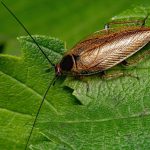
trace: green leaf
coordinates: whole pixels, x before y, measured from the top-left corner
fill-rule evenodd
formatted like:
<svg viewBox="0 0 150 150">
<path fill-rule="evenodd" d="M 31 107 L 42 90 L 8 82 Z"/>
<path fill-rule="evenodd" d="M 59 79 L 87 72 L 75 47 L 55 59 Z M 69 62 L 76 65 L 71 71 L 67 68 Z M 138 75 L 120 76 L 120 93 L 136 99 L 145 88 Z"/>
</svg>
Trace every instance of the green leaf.
<svg viewBox="0 0 150 150">
<path fill-rule="evenodd" d="M 133 76 L 127 76 L 110 79 L 102 79 L 97 76 L 90 76 L 80 81 L 70 77 L 61 77 L 49 91 L 35 126 L 29 145 L 29 149 L 45 149 L 43 150 L 56 149 L 76 150 L 80 149 L 84 150 L 93 149 L 150 149 L 150 116 L 150 101 L 149 103 L 150 95 L 150 58 L 147 54 L 143 59 L 134 66 L 124 67 L 119 65 L 106 72 L 109 74 L 115 74 L 122 71 L 126 74 L 130 74 Z M 0 91 L 0 124 L 1 128 L 0 135 L 0 145 L 1 149 L 24 149 L 30 131 L 38 108 L 48 85 L 54 76 L 54 68 L 49 66 L 47 61 L 36 46 L 29 37 L 19 37 L 24 54 L 21 58 L 5 55 L 0 55 L 0 84 L 1 82 Z M 59 62 L 65 50 L 63 42 L 54 38 L 43 36 L 34 36 L 47 55 L 54 63 Z M 150 48 L 148 44 L 143 50 L 139 52 L 134 56 L 128 59 L 129 62 L 135 60 Z M 130 11 L 134 15 L 134 10 L 124 12 L 118 16 L 124 15 L 134 18 L 134 16 L 130 15 Z M 50 73 L 46 73 L 46 70 L 50 67 Z M 148 20 L 146 25 L 150 25 Z M 121 20 L 126 20 L 126 16 L 125 19 L 121 18 Z"/>
<path fill-rule="evenodd" d="M 54 75 L 54 68 L 50 67 L 51 71 L 50 73 L 46 73 L 46 71 L 49 67 L 47 61 L 35 45 L 29 37 L 22 37 L 18 39 L 22 43 L 24 53 L 23 58 L 19 58 L 5 55 L 1 55 L 0 60 L 0 70 L 1 68 L 0 76 L 0 80 L 1 86 L 0 91 L 1 95 L 0 102 L 0 112 L 1 118 L 0 122 L 1 128 L 0 140 L 0 144 L 3 149 L 20 149 L 24 147 L 32 125 L 34 117 L 37 112 L 37 110 L 42 99 L 44 93 L 49 83 L 52 79 Z M 48 109 L 53 117 L 51 119 L 59 112 L 58 108 L 65 105 L 67 106 L 75 104 L 76 102 L 75 98 L 72 98 L 71 93 L 69 93 L 67 89 L 65 90 L 60 86 L 62 81 L 60 79 L 54 88 L 52 87 L 45 101 L 43 108 L 46 112 Z M 56 51 L 64 52 L 64 43 L 57 39 L 41 36 L 35 36 L 36 40 L 45 51 L 51 59 L 54 58 L 54 60 L 61 58 L 61 54 Z"/>
</svg>

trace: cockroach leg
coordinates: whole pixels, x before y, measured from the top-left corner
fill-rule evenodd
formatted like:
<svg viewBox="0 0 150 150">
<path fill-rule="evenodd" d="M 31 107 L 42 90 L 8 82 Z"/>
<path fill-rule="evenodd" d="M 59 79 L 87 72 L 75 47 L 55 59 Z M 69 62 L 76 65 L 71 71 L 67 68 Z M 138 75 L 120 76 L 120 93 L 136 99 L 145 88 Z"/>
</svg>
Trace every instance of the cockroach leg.
<svg viewBox="0 0 150 150">
<path fill-rule="evenodd" d="M 145 22 L 147 18 L 146 19 L 145 18 L 143 22 L 143 20 L 138 20 L 124 21 L 116 21 L 108 22 L 108 23 L 104 25 L 104 29 L 108 32 L 106 33 L 109 34 L 109 28 L 111 28 L 111 25 L 124 24 L 133 24 L 133 23 L 138 25 L 140 22 L 141 26 L 144 26 L 145 24 Z"/>
<path fill-rule="evenodd" d="M 143 27 L 143 25 L 144 27 L 147 19 L 148 19 L 149 15 L 148 13 L 145 18 L 144 18 L 142 22 L 143 22 L 141 26 Z"/>
<path fill-rule="evenodd" d="M 139 79 L 139 77 L 128 73 L 120 72 L 112 74 L 107 74 L 104 72 L 100 75 L 102 79 L 109 79 L 121 77 L 125 77 L 126 76 L 136 78 L 138 81 Z"/>
<path fill-rule="evenodd" d="M 144 26 L 145 24 L 146 18 L 147 20 L 148 16 L 146 17 L 142 20 L 138 20 L 124 21 L 113 21 L 106 24 L 105 23 L 104 29 L 107 30 L 109 29 L 111 25 L 124 24 L 133 24 L 133 23 L 138 25 L 140 22 L 141 26 Z"/>
<path fill-rule="evenodd" d="M 120 24 L 130 24 L 135 23 L 137 26 L 140 22 L 141 23 L 141 27 L 145 26 L 146 20 L 148 19 L 149 15 L 148 13 L 145 18 L 142 20 L 138 20 L 124 21 L 113 21 L 106 24 L 105 23 L 104 29 L 107 30 L 109 29 L 111 25 Z"/>
</svg>

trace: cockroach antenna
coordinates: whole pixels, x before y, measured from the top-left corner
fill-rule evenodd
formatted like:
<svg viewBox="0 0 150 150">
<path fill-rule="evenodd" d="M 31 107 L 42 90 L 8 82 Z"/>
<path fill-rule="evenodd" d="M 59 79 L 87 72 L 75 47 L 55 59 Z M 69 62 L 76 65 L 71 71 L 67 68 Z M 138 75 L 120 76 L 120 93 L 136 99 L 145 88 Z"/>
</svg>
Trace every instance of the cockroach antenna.
<svg viewBox="0 0 150 150">
<path fill-rule="evenodd" d="M 43 54 L 50 64 L 54 67 L 55 66 L 45 53 L 36 41 L 33 37 L 29 32 L 25 26 L 23 24 L 16 16 L 6 5 L 2 0 L 1 2 L 2 4 L 14 18 L 21 26 L 26 32 L 37 46 L 39 49 Z"/>
<path fill-rule="evenodd" d="M 39 107 L 36 115 L 32 126 L 31 130 L 29 134 L 29 136 L 26 143 L 25 150 L 29 147 L 28 146 L 32 133 L 36 123 L 38 116 L 43 104 L 47 94 L 50 88 L 55 82 L 58 78 L 57 74 L 52 80 L 49 85 L 43 97 Z"/>
<path fill-rule="evenodd" d="M 55 82 L 58 78 L 58 77 L 57 73 L 56 75 L 49 84 L 46 91 L 45 92 L 39 107 L 37 111 L 37 113 L 34 120 L 31 130 L 29 134 L 29 136 L 26 143 L 25 148 L 25 150 L 29 147 L 28 146 L 31 136 L 37 120 L 38 116 L 43 104 L 47 94 L 50 88 Z M 48 61 L 54 68 L 55 66 L 48 57 L 36 41 L 33 37 L 29 32 L 25 26 L 23 24 L 16 16 L 6 5 L 2 0 L 1 2 L 2 4 L 14 18 L 21 26 L 26 32 L 37 46 L 42 53 Z"/>
</svg>

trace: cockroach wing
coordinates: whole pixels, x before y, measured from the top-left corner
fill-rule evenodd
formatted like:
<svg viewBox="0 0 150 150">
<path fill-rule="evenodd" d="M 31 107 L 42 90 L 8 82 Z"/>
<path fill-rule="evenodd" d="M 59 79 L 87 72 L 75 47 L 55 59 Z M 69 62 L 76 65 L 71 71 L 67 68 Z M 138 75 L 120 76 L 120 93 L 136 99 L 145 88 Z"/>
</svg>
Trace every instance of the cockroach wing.
<svg viewBox="0 0 150 150">
<path fill-rule="evenodd" d="M 112 35 L 111 34 L 99 40 L 99 43 L 96 43 L 94 47 L 92 44 L 94 43 L 91 43 L 91 45 L 92 49 L 87 48 L 87 50 L 85 49 L 80 53 L 78 61 L 76 63 L 76 69 L 73 70 L 75 71 L 82 72 L 86 71 L 93 72 L 97 72 L 109 69 L 110 68 L 121 62 L 135 53 L 147 44 L 150 40 L 150 28 L 141 28 L 141 27 L 138 29 L 139 28 L 127 30 L 121 33 L 119 33 L 119 32 Z"/>
</svg>

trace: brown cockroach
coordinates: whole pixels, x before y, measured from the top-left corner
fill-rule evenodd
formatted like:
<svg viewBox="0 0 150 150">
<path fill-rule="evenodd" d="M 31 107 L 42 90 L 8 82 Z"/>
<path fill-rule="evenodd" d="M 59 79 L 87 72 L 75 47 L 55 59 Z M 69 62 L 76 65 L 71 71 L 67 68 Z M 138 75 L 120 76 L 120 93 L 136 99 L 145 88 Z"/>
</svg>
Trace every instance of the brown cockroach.
<svg viewBox="0 0 150 150">
<path fill-rule="evenodd" d="M 25 149 L 27 149 L 33 130 L 39 114 L 41 108 L 45 98 L 50 88 L 57 78 L 65 74 L 65 75 L 70 74 L 73 76 L 86 76 L 102 72 L 122 62 L 145 46 L 150 40 L 150 27 L 144 27 L 145 21 L 148 17 L 148 14 L 146 17 L 142 22 L 141 26 L 124 27 L 116 29 L 109 29 L 109 25 L 114 23 L 106 24 L 105 29 L 95 33 L 77 44 L 69 51 L 64 55 L 61 61 L 57 64 L 56 65 L 52 63 L 50 59 L 47 57 L 45 53 L 29 32 L 25 27 L 9 8 L 2 2 L 1 1 L 2 4 L 16 20 L 23 28 L 28 34 L 48 61 L 55 69 L 55 76 L 54 78 L 49 85 L 44 95 L 40 105 L 38 109 L 30 132 L 27 141 Z M 117 22 L 114 24 L 126 23 L 139 22 L 137 21 L 129 21 L 125 22 Z"/>
<path fill-rule="evenodd" d="M 61 61 L 56 66 L 56 75 L 60 76 L 61 75 L 68 72 L 75 75 L 89 75 L 98 73 L 106 70 L 116 65 L 125 60 L 132 55 L 138 51 L 147 44 L 150 40 L 150 27 L 125 27 L 117 31 L 113 32 L 113 31 L 108 33 L 106 30 L 100 31 L 104 33 L 100 34 L 97 34 L 94 36 L 88 38 L 83 41 L 80 42 L 76 45 L 69 51 L 65 54 Z"/>
</svg>

